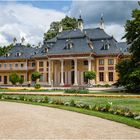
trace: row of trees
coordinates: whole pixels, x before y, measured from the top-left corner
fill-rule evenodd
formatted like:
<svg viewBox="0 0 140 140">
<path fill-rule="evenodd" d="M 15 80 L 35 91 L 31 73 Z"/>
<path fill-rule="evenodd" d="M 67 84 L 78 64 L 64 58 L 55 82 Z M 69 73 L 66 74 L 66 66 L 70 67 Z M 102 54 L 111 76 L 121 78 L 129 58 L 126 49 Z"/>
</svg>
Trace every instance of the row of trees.
<svg viewBox="0 0 140 140">
<path fill-rule="evenodd" d="M 119 86 L 123 86 L 126 87 L 127 90 L 131 92 L 140 92 L 140 10 L 138 9 L 136 9 L 132 11 L 132 19 L 127 21 L 125 27 L 126 34 L 125 34 L 124 38 L 126 38 L 127 42 L 130 46 L 130 48 L 131 58 L 129 59 L 124 60 L 117 64 L 116 69 L 119 74 L 119 79 L 117 83 Z M 138 3 L 140 7 L 140 2 L 138 2 Z"/>
<path fill-rule="evenodd" d="M 16 85 L 18 82 L 21 86 L 24 82 L 24 81 L 23 77 L 19 77 L 16 73 L 12 73 L 9 78 L 9 81 L 14 85 Z M 96 75 L 97 74 L 93 71 L 88 71 L 85 73 L 85 77 L 89 80 L 89 84 L 90 84 L 90 80 L 95 79 Z M 33 72 L 31 77 L 32 79 L 33 82 L 34 80 L 35 84 L 40 77 L 41 77 L 41 73 L 36 71 L 34 72 Z"/>
<path fill-rule="evenodd" d="M 14 85 L 16 85 L 18 82 L 21 86 L 24 82 L 24 78 L 23 77 L 19 77 L 18 74 L 14 73 L 12 73 L 9 77 L 9 81 Z M 38 79 L 41 77 L 41 73 L 40 73 L 36 71 L 32 73 L 32 82 L 33 80 L 36 84 L 37 80 Z"/>
</svg>

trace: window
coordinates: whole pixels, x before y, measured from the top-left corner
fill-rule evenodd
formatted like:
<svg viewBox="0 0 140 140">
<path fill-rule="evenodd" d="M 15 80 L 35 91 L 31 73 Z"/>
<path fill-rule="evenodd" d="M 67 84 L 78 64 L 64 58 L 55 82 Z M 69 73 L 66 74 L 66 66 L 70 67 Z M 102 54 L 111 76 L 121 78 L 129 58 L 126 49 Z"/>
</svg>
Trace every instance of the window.
<svg viewBox="0 0 140 140">
<path fill-rule="evenodd" d="M 0 83 L 2 81 L 2 77 L 0 75 Z"/>
<path fill-rule="evenodd" d="M 104 73 L 103 72 L 99 72 L 99 81 L 104 81 Z"/>
<path fill-rule="evenodd" d="M 72 42 L 68 42 L 65 47 L 64 49 L 69 50 L 73 47 L 73 43 Z"/>
<path fill-rule="evenodd" d="M 88 65 L 88 61 L 86 59 L 84 62 L 84 65 Z"/>
<path fill-rule="evenodd" d="M 15 67 L 18 67 L 18 64 L 15 64 Z"/>
<path fill-rule="evenodd" d="M 40 80 L 38 81 L 43 82 L 43 73 L 40 77 Z"/>
<path fill-rule="evenodd" d="M 108 59 L 108 65 L 113 65 L 114 64 L 114 60 L 112 59 Z"/>
<path fill-rule="evenodd" d="M 104 65 L 104 59 L 99 59 L 99 65 Z"/>
<path fill-rule="evenodd" d="M 109 81 L 113 81 L 113 72 L 109 72 L 108 76 L 110 77 L 108 77 Z"/>
<path fill-rule="evenodd" d="M 87 84 L 88 82 L 88 80 L 85 76 L 85 71 L 83 74 L 84 79 L 84 83 Z"/>
<path fill-rule="evenodd" d="M 17 58 L 19 56 L 21 56 L 21 54 L 22 53 L 18 52 L 16 54 Z"/>
<path fill-rule="evenodd" d="M 6 53 L 5 56 L 6 57 L 10 56 L 10 53 Z"/>
<path fill-rule="evenodd" d="M 24 75 L 21 75 L 21 77 L 24 81 Z"/>
<path fill-rule="evenodd" d="M 47 60 L 47 67 L 49 67 L 49 62 Z"/>
<path fill-rule="evenodd" d="M 39 67 L 43 67 L 43 62 L 41 60 L 39 63 Z"/>
<path fill-rule="evenodd" d="M 32 65 L 32 67 L 35 67 L 35 62 L 33 62 Z"/>
<path fill-rule="evenodd" d="M 44 53 L 47 53 L 49 49 L 47 48 L 45 48 L 44 51 Z"/>
<path fill-rule="evenodd" d="M 74 69 L 74 60 L 72 60 L 71 63 L 72 69 Z"/>
<path fill-rule="evenodd" d="M 108 50 L 110 48 L 110 44 L 104 44 L 103 48 L 104 46 L 104 50 Z"/>
<path fill-rule="evenodd" d="M 9 64 L 9 67 L 12 68 L 12 64 Z"/>
<path fill-rule="evenodd" d="M 22 62 L 21 67 L 24 67 L 24 64 Z"/>
<path fill-rule="evenodd" d="M 7 66 L 7 64 L 4 64 L 5 69 Z"/>
</svg>

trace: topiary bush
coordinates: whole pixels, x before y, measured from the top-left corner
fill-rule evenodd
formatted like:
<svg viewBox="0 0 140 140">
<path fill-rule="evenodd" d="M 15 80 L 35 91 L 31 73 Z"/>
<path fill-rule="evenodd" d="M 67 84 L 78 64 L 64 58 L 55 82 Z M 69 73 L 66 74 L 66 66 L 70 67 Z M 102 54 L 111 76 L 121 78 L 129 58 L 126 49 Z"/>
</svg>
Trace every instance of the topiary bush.
<svg viewBox="0 0 140 140">
<path fill-rule="evenodd" d="M 41 87 L 41 85 L 37 83 L 34 85 L 35 90 L 36 89 L 40 89 Z"/>
<path fill-rule="evenodd" d="M 19 77 L 16 73 L 12 73 L 9 78 L 9 81 L 14 85 L 16 85 L 19 81 Z"/>
</svg>

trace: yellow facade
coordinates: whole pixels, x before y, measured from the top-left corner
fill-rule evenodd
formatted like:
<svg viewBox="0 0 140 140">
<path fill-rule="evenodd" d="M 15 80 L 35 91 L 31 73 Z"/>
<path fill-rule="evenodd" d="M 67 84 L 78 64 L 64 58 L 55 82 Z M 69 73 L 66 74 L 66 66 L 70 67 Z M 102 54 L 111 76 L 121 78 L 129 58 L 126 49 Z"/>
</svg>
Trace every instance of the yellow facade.
<svg viewBox="0 0 140 140">
<path fill-rule="evenodd" d="M 43 85 L 49 85 L 60 86 L 61 80 L 62 82 L 61 75 L 62 71 L 61 60 L 63 60 L 63 80 L 64 86 L 73 85 L 75 81 L 75 64 L 74 62 L 76 59 L 77 63 L 76 73 L 77 79 L 77 84 L 79 85 L 83 85 L 87 83 L 87 81 L 84 77 L 84 72 L 91 70 L 96 72 L 96 79 L 91 81 L 94 84 L 112 84 L 116 82 L 118 78 L 118 76 L 115 70 L 115 66 L 118 62 L 118 58 L 115 56 L 101 56 L 97 57 L 97 55 L 94 59 L 94 57 L 90 58 L 91 59 L 90 61 L 91 65 L 89 67 L 89 57 L 68 57 L 70 58 L 65 57 L 60 59 L 61 58 L 51 58 L 53 59 L 47 58 L 40 58 L 33 60 L 4 61 L 0 61 L 0 85 L 11 85 L 10 81 L 9 80 L 9 75 L 14 72 L 15 72 L 20 76 L 24 77 L 24 84 L 26 84 L 30 81 L 32 81 L 31 76 L 31 74 L 35 71 L 39 71 L 42 75 L 39 81 L 38 82 Z"/>
</svg>

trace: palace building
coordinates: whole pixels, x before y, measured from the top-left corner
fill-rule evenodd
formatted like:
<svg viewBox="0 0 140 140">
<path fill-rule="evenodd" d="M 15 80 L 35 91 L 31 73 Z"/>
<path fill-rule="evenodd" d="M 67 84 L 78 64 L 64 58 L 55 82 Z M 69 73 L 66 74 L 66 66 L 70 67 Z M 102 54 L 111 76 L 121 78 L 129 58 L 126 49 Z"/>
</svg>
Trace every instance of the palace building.
<svg viewBox="0 0 140 140">
<path fill-rule="evenodd" d="M 39 71 L 42 75 L 38 82 L 45 86 L 49 86 L 53 84 L 53 86 L 69 86 L 74 85 L 74 86 L 87 84 L 87 80 L 84 74 L 87 71 L 96 71 L 96 79 L 91 81 L 91 83 L 96 84 L 112 84 L 116 82 L 118 78 L 117 72 L 115 70 L 115 65 L 123 58 L 121 56 L 126 57 L 130 55 L 128 51 L 129 47 L 125 42 L 117 42 L 114 37 L 107 34 L 104 30 L 103 25 L 102 19 L 99 28 L 94 28 L 84 29 L 83 22 L 81 16 L 78 20 L 78 29 L 63 31 L 62 27 L 60 27 L 59 32 L 56 37 L 53 38 L 44 43 L 42 47 L 37 49 L 35 48 L 27 47 L 21 44 L 17 44 L 7 53 L 3 56 L 0 57 L 0 85 L 11 85 L 9 80 L 9 76 L 12 72 L 16 72 L 20 76 L 24 78 L 24 84 L 26 84 L 30 81 L 32 81 L 31 76 L 34 71 Z"/>
</svg>

